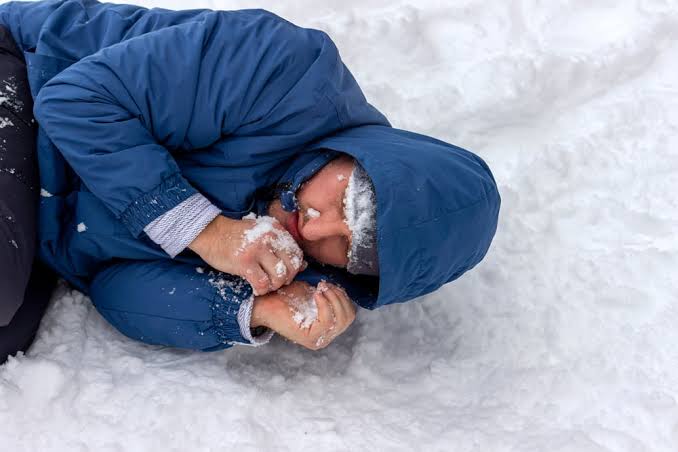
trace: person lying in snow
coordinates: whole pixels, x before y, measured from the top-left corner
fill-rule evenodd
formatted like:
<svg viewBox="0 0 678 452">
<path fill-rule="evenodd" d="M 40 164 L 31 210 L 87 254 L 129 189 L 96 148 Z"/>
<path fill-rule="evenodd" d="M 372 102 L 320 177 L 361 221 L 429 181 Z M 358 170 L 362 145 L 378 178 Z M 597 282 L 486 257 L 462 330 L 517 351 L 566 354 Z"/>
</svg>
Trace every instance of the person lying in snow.
<svg viewBox="0 0 678 452">
<path fill-rule="evenodd" d="M 433 291 L 474 267 L 485 256 L 496 229 L 501 197 L 486 162 L 470 152 L 434 138 L 394 128 L 382 113 L 368 103 L 331 39 L 322 31 L 299 27 L 265 10 L 216 11 L 208 10 L 173 11 L 84 0 L 35 1 L 0 4 L 0 19 L 24 54 L 37 123 L 37 150 L 41 188 L 38 256 L 76 288 L 90 295 L 98 311 L 123 334 L 146 343 L 209 351 L 224 349 L 236 343 L 260 345 L 275 332 L 312 350 L 325 347 L 351 324 L 355 315 L 354 303 L 368 309 L 404 302 Z"/>
</svg>

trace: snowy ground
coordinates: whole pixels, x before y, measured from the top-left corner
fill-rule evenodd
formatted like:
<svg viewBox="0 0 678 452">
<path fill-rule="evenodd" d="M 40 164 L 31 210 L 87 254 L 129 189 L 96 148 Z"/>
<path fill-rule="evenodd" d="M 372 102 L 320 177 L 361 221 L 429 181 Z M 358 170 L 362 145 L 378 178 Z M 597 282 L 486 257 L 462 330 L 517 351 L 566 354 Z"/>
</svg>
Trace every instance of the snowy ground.
<svg viewBox="0 0 678 452">
<path fill-rule="evenodd" d="M 361 0 L 225 1 L 216 2 L 144 1 L 146 6 L 233 8 L 263 6 L 302 25 L 325 29 L 333 38 L 371 101 L 389 116 L 395 126 L 429 134 L 472 149 L 486 159 L 495 172 L 503 197 L 502 218 L 494 245 L 484 262 L 469 275 L 420 301 L 359 314 L 356 324 L 330 348 L 314 354 L 278 340 L 261 349 L 242 347 L 215 354 L 190 353 L 136 344 L 113 331 L 81 295 L 63 289 L 57 294 L 32 351 L 0 368 L 0 434 L 3 450 L 24 451 L 278 450 L 287 451 L 405 450 L 454 451 L 653 452 L 678 450 L 678 194 L 678 2 L 670 0 L 607 1 L 573 0 L 490 0 L 442 1 Z"/>
</svg>

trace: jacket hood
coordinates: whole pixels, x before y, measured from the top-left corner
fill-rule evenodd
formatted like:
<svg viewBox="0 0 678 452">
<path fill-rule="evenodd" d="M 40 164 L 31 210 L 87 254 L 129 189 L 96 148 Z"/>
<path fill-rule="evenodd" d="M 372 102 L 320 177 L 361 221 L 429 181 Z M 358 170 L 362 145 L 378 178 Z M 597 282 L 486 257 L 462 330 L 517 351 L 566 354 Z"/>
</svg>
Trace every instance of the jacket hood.
<svg viewBox="0 0 678 452">
<path fill-rule="evenodd" d="M 357 159 L 370 175 L 375 187 L 377 198 L 377 236 L 380 271 L 378 296 L 368 308 L 402 302 L 432 292 L 444 284 L 456 279 L 479 263 L 487 252 L 496 231 L 501 200 L 493 175 L 484 161 L 469 151 L 430 137 L 382 125 L 367 125 L 344 130 L 313 144 L 309 150 L 322 150 L 311 163 L 304 165 L 306 171 L 300 171 L 298 179 L 303 180 L 316 171 L 320 162 L 327 162 L 332 156 L 328 150 L 346 153 Z"/>
</svg>

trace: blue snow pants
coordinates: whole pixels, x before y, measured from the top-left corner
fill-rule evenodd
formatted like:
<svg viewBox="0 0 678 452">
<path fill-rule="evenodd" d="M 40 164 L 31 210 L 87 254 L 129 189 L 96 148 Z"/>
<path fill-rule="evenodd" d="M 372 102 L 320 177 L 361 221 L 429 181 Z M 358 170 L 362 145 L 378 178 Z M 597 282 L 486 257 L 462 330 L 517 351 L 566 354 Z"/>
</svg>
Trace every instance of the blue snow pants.
<svg viewBox="0 0 678 452">
<path fill-rule="evenodd" d="M 214 351 L 230 347 L 235 342 L 248 343 L 241 335 L 237 317 L 241 301 L 251 294 L 251 287 L 237 277 L 191 264 L 166 259 L 144 261 L 127 260 L 116 263 L 97 274 L 90 285 L 90 295 L 93 303 L 106 320 L 122 333 L 129 337 L 143 342 L 180 348 L 207 351 Z"/>
</svg>

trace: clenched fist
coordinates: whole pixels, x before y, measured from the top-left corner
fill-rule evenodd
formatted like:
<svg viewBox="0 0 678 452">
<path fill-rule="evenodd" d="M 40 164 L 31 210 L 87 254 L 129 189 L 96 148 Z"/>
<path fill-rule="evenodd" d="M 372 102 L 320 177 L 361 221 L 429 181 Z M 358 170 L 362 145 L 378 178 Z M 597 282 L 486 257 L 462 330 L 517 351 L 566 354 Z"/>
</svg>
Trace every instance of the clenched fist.
<svg viewBox="0 0 678 452">
<path fill-rule="evenodd" d="M 233 220 L 220 215 L 209 224 L 188 247 L 195 252 L 208 264 L 217 270 L 242 277 L 248 281 L 252 287 L 255 295 L 264 295 L 292 282 L 297 273 L 305 268 L 302 251 L 289 233 L 278 221 L 271 217 L 261 217 L 254 219 Z"/>
<path fill-rule="evenodd" d="M 311 350 L 318 350 L 324 348 L 347 329 L 355 319 L 356 311 L 355 306 L 343 289 L 330 283 L 322 282 L 315 288 L 304 282 L 296 281 L 290 285 L 264 296 L 255 298 L 251 321 L 251 327 L 266 326 L 288 339 Z"/>
</svg>

